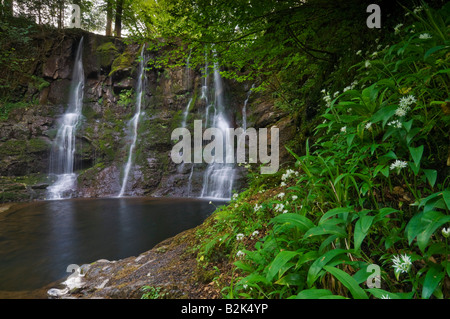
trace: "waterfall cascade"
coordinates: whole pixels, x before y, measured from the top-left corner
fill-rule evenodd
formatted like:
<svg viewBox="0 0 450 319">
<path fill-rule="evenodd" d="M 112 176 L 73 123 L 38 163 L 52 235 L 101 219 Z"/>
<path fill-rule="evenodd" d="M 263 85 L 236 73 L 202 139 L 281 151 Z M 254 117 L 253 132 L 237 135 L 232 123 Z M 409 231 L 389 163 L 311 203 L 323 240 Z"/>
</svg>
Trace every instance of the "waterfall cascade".
<svg viewBox="0 0 450 319">
<path fill-rule="evenodd" d="M 200 197 L 205 197 L 227 199 L 231 199 L 233 185 L 235 177 L 235 163 L 218 163 L 214 161 L 208 165 L 204 173 L 203 182 L 203 186 Z M 214 62 L 214 105 L 207 103 L 205 121 L 206 123 L 221 130 L 224 137 L 224 145 L 226 145 L 226 130 L 231 127 L 229 119 L 225 108 L 224 99 L 224 90 L 219 68 L 218 64 Z M 207 96 L 208 87 L 206 85 L 205 90 L 205 96 Z M 213 113 L 211 110 L 213 107 Z"/>
<path fill-rule="evenodd" d="M 136 144 L 137 138 L 137 131 L 140 118 L 141 114 L 141 108 L 143 96 L 143 92 L 145 88 L 145 59 L 144 54 L 145 44 L 141 50 L 140 60 L 138 72 L 138 76 L 136 89 L 135 113 L 129 124 L 131 127 L 131 143 L 129 148 L 127 161 L 125 165 L 124 170 L 121 188 L 118 197 L 121 197 L 125 194 L 129 176 L 129 174 L 133 161 L 133 155 Z"/>
<path fill-rule="evenodd" d="M 77 177 L 74 171 L 75 141 L 75 135 L 78 124 L 82 114 L 82 109 L 84 85 L 84 73 L 82 60 L 83 38 L 81 38 L 78 47 L 72 77 L 72 84 L 70 92 L 68 107 L 65 113 L 62 117 L 51 151 L 50 166 L 50 176 L 56 178 L 55 182 L 47 188 L 48 199 L 62 199 L 71 197 L 71 193 L 75 190 Z"/>
</svg>

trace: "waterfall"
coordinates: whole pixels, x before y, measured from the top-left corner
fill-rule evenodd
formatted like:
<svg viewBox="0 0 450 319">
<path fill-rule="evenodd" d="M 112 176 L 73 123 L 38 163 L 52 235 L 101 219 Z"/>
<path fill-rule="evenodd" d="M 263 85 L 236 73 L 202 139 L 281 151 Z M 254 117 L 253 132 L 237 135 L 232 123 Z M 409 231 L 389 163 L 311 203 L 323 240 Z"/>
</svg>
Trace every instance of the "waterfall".
<svg viewBox="0 0 450 319">
<path fill-rule="evenodd" d="M 232 163 L 218 163 L 214 162 L 210 163 L 204 173 L 202 193 L 200 197 L 207 197 L 227 199 L 231 198 L 233 183 L 235 175 L 235 165 Z M 222 131 L 224 138 L 226 135 L 226 131 L 230 126 L 226 113 L 224 101 L 224 93 L 222 81 L 218 64 L 214 63 L 214 112 L 210 112 L 211 105 L 207 105 L 207 110 L 205 120 L 208 124 L 212 122 L 212 127 L 218 128 Z M 224 139 L 224 146 L 226 142 Z"/>
<path fill-rule="evenodd" d="M 70 193 L 75 190 L 77 177 L 74 172 L 75 138 L 76 129 L 82 114 L 82 109 L 84 85 L 84 73 L 82 60 L 83 40 L 83 36 L 79 43 L 76 55 L 72 78 L 71 88 L 69 98 L 68 108 L 62 118 L 52 147 L 50 161 L 50 175 L 56 177 L 56 181 L 52 185 L 47 188 L 48 199 L 62 199 L 70 197 Z"/>
<path fill-rule="evenodd" d="M 137 137 L 137 130 L 141 113 L 142 98 L 144 87 L 145 78 L 144 74 L 145 70 L 145 64 L 144 51 L 145 45 L 143 45 L 141 51 L 136 90 L 135 113 L 132 119 L 130 120 L 129 125 L 131 125 L 131 132 L 132 134 L 131 139 L 131 143 L 129 148 L 127 161 L 125 166 L 121 189 L 119 193 L 118 197 L 122 197 L 125 193 L 130 171 L 132 165 L 134 149 L 135 149 Z"/>
</svg>

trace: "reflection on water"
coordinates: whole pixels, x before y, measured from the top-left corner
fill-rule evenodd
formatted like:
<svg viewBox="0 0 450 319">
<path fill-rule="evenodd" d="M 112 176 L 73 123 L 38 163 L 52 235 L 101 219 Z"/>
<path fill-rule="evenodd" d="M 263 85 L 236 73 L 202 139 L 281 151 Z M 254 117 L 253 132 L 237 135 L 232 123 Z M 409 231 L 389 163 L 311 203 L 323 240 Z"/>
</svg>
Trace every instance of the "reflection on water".
<svg viewBox="0 0 450 319">
<path fill-rule="evenodd" d="M 199 225 L 219 205 L 225 202 L 216 202 L 211 206 L 208 201 L 194 199 L 156 198 L 149 199 L 137 198 L 111 198 L 109 199 L 79 199 L 36 202 L 23 205 L 18 208 L 0 214 L 0 297 L 7 296 L 7 291 L 27 291 L 40 288 L 69 275 L 65 270 L 70 263 L 80 265 L 103 259 L 114 260 L 137 255 L 151 248 L 161 241 L 182 231 Z"/>
</svg>

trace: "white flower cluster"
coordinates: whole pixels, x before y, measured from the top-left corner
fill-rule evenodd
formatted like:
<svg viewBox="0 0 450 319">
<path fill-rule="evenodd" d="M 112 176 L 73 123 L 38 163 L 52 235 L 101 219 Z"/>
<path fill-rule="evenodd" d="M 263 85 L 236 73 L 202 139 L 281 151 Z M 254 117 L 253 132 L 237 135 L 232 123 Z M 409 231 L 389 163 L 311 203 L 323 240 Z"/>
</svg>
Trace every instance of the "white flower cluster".
<svg viewBox="0 0 450 319">
<path fill-rule="evenodd" d="M 348 86 L 343 89 L 343 92 L 347 92 L 346 91 L 354 89 L 355 87 L 358 83 L 358 81 L 356 80 L 354 81 Z"/>
<path fill-rule="evenodd" d="M 417 14 L 423 10 L 423 7 L 421 6 L 417 6 L 419 7 L 415 7 L 413 12 L 416 14 Z"/>
<path fill-rule="evenodd" d="M 332 98 L 329 92 L 328 92 L 324 89 L 320 92 L 324 94 L 323 98 L 322 98 L 325 102 L 327 107 L 330 107 L 331 105 Z"/>
<path fill-rule="evenodd" d="M 239 232 L 236 236 L 236 240 L 241 240 L 246 236 L 244 234 L 240 233 Z"/>
<path fill-rule="evenodd" d="M 402 127 L 402 123 L 398 120 L 394 120 L 392 121 L 387 124 L 388 126 L 392 126 L 396 128 L 400 128 Z"/>
<path fill-rule="evenodd" d="M 411 257 L 405 254 L 404 255 L 396 256 L 394 256 L 392 260 L 393 264 L 393 268 L 395 269 L 395 273 L 399 273 L 397 274 L 403 273 L 407 273 L 409 270 L 412 264 L 411 259 Z"/>
<path fill-rule="evenodd" d="M 243 257 L 245 254 L 243 251 L 239 250 L 236 254 L 237 257 Z"/>
<path fill-rule="evenodd" d="M 340 131 L 344 133 L 345 133 L 347 128 L 346 127 L 346 126 L 342 127 L 341 127 Z"/>
<path fill-rule="evenodd" d="M 287 213 L 288 211 L 284 209 L 285 205 L 281 203 L 277 203 L 274 208 L 276 212 L 283 213 Z"/>
<path fill-rule="evenodd" d="M 235 193 L 234 193 L 232 197 L 232 200 L 236 200 L 238 198 L 239 194 Z"/>
<path fill-rule="evenodd" d="M 251 237 L 257 236 L 259 233 L 259 232 L 260 231 L 256 230 L 252 233 Z"/>
<path fill-rule="evenodd" d="M 285 173 L 281 176 L 282 183 L 279 185 L 283 186 L 287 186 L 286 185 L 285 181 L 295 176 L 298 176 L 299 173 L 298 172 L 291 169 L 287 169 Z"/>
<path fill-rule="evenodd" d="M 414 96 L 412 95 L 407 95 L 409 96 L 400 98 L 399 103 L 399 109 L 398 107 L 395 114 L 400 117 L 401 117 L 405 116 L 410 109 L 410 105 L 411 105 L 417 102 Z"/>
<path fill-rule="evenodd" d="M 443 228 L 442 231 L 442 235 L 446 238 L 448 238 L 450 234 L 450 227 L 448 228 Z"/>
<path fill-rule="evenodd" d="M 427 39 L 431 39 L 432 37 L 431 35 L 427 33 L 424 33 L 419 35 L 419 39 L 425 39 L 423 40 Z"/>
<path fill-rule="evenodd" d="M 262 207 L 262 205 L 255 204 L 254 208 L 254 212 L 255 212 L 259 211 Z"/>
<path fill-rule="evenodd" d="M 282 192 L 276 196 L 279 197 L 281 200 L 285 195 L 285 193 Z"/>
<path fill-rule="evenodd" d="M 293 195 L 292 196 L 292 200 L 295 201 L 298 197 L 299 196 Z"/>
<path fill-rule="evenodd" d="M 395 162 L 390 165 L 390 170 L 395 170 L 399 171 L 403 168 L 406 168 L 408 164 L 407 163 L 406 161 L 396 160 Z"/>
<path fill-rule="evenodd" d="M 400 32 L 400 28 L 404 25 L 400 23 L 401 24 L 397 24 L 394 28 L 395 34 L 399 34 Z"/>
<path fill-rule="evenodd" d="M 372 123 L 371 122 L 367 122 L 365 126 L 366 131 L 367 130 L 371 129 Z"/>
</svg>

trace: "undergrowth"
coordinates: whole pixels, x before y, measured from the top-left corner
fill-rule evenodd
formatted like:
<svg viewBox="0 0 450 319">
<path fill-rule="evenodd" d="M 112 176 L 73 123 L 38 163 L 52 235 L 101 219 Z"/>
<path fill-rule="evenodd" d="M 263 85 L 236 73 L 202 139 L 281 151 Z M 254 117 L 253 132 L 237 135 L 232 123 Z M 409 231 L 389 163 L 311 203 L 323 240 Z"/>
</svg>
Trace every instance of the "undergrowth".
<svg viewBox="0 0 450 319">
<path fill-rule="evenodd" d="M 409 25 L 398 24 L 393 31 L 399 40 L 389 45 L 379 45 L 376 52 L 368 53 L 355 67 L 358 75 L 339 92 L 322 91 L 325 110 L 322 115 L 323 123 L 317 126 L 314 145 L 305 144 L 306 153 L 300 156 L 289 150 L 296 161 L 295 166 L 270 177 L 251 175 L 249 189 L 233 197 L 230 204 L 217 210 L 214 224 L 198 233 L 202 241 L 197 259 L 204 267 L 226 261 L 233 264 L 232 270 L 222 276 L 225 280 L 218 279 L 224 298 L 450 298 L 449 236 L 450 232 L 450 191 L 448 173 L 450 106 L 449 94 L 449 5 L 434 11 L 424 4 L 411 11 L 406 9 L 406 18 L 411 20 Z"/>
</svg>

